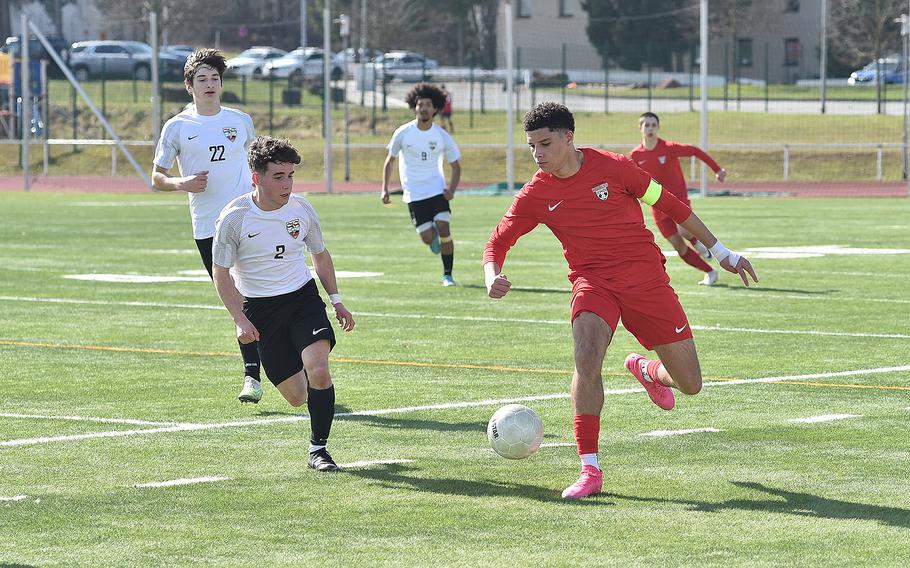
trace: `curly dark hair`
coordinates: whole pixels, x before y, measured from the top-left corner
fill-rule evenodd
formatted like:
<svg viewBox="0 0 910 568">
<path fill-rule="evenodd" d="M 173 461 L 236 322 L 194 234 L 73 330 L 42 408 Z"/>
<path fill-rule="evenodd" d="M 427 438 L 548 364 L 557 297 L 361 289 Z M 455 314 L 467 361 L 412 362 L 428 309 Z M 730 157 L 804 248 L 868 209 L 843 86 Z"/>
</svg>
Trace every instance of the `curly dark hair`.
<svg viewBox="0 0 910 568">
<path fill-rule="evenodd" d="M 418 83 L 407 93 L 405 99 L 410 109 L 415 110 L 419 99 L 424 98 L 431 99 L 433 105 L 437 112 L 441 110 L 445 106 L 446 98 L 445 93 L 438 87 L 429 83 Z"/>
<path fill-rule="evenodd" d="M 290 143 L 288 139 L 280 139 L 267 136 L 257 136 L 252 142 L 248 151 L 248 158 L 249 164 L 252 170 L 261 174 L 266 173 L 268 163 L 289 163 L 298 164 L 302 161 L 298 152 Z"/>
<path fill-rule="evenodd" d="M 215 69 L 222 78 L 227 67 L 226 59 L 218 50 L 209 48 L 201 48 L 193 52 L 188 58 L 185 64 L 184 71 L 184 79 L 187 84 L 191 84 L 197 71 L 200 66 L 205 65 Z"/>
<path fill-rule="evenodd" d="M 573 115 L 566 106 L 553 102 L 543 102 L 536 104 L 524 117 L 523 124 L 525 132 L 546 128 L 557 131 L 574 132 L 575 124 Z"/>
</svg>

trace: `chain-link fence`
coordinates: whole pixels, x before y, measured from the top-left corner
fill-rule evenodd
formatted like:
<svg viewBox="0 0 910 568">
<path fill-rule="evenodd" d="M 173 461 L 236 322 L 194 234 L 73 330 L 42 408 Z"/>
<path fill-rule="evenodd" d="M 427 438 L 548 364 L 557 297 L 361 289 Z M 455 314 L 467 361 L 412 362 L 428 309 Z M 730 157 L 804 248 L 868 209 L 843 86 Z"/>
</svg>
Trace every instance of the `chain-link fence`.
<svg viewBox="0 0 910 568">
<path fill-rule="evenodd" d="M 707 89 L 708 150 L 729 172 L 728 182 L 715 188 L 760 187 L 765 184 L 848 186 L 859 196 L 873 184 L 900 185 L 905 178 L 905 85 L 900 23 L 884 27 L 880 58 L 846 47 L 848 35 L 867 26 L 862 19 L 846 24 L 825 0 L 758 2 L 710 1 L 707 83 L 701 83 L 698 0 L 640 2 L 624 11 L 607 2 L 539 1 L 511 1 L 512 20 L 504 21 L 508 2 L 496 2 L 495 18 L 483 33 L 465 25 L 456 30 L 456 41 L 428 33 L 395 36 L 387 32 L 373 2 L 333 2 L 329 75 L 311 69 L 306 59 L 315 48 L 262 60 L 251 68 L 234 67 L 225 75 L 223 104 L 251 114 L 258 133 L 290 138 L 305 156 L 299 179 L 315 182 L 324 179 L 325 122 L 331 121 L 333 180 L 373 189 L 381 178 L 386 142 L 397 126 L 415 117 L 403 101 L 408 90 L 420 79 L 443 85 L 452 98 L 450 129 L 462 150 L 462 180 L 465 187 L 505 187 L 508 146 L 506 108 L 515 108 L 514 179 L 521 182 L 534 172 L 533 162 L 523 155 L 522 114 L 534 104 L 548 99 L 566 104 L 576 114 L 578 143 L 626 153 L 641 141 L 637 117 L 646 110 L 660 115 L 662 137 L 696 145 L 701 142 L 701 88 Z M 51 77 L 38 94 L 32 115 L 41 117 L 41 128 L 32 127 L 31 173 L 54 176 L 113 176 L 110 186 L 138 176 L 110 145 L 108 133 L 69 80 Z M 81 76 L 80 85 L 142 164 L 150 169 L 156 134 L 152 104 L 157 104 L 162 122 L 192 101 L 179 78 L 161 76 L 157 98 L 144 74 L 133 72 L 127 76 L 106 69 Z M 8 87 L 4 107 L 7 144 L 0 145 L 0 175 L 19 176 L 21 113 L 14 86 Z M 512 26 L 514 92 L 506 92 L 506 24 Z M 255 40 L 264 47 L 281 42 L 260 26 Z M 336 16 L 344 9 L 353 25 L 342 38 Z M 320 18 L 310 18 L 311 37 L 323 36 Z M 684 169 L 695 187 L 700 168 L 686 162 Z M 903 3 L 895 3 L 888 21 L 910 11 Z M 251 45 L 240 44 L 224 51 L 232 57 Z M 329 116 L 323 103 L 326 81 L 330 92 Z"/>
</svg>

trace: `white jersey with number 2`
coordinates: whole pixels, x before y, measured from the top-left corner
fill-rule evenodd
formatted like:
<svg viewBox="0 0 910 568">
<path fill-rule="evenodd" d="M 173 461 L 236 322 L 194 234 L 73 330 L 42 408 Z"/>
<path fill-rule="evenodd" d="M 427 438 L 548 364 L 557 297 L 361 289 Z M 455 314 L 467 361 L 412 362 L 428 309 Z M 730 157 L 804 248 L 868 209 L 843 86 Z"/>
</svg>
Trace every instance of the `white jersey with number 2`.
<svg viewBox="0 0 910 568">
<path fill-rule="evenodd" d="M 213 248 L 213 263 L 225 268 L 229 268 L 238 290 L 247 298 L 271 297 L 295 291 L 308 282 L 313 276 L 306 263 L 306 249 L 312 254 L 322 253 L 325 248 L 318 215 L 312 205 L 303 196 L 291 194 L 289 202 L 277 210 L 264 211 L 255 204 L 250 193 L 234 200 L 223 210 L 217 222 Z"/>
</svg>

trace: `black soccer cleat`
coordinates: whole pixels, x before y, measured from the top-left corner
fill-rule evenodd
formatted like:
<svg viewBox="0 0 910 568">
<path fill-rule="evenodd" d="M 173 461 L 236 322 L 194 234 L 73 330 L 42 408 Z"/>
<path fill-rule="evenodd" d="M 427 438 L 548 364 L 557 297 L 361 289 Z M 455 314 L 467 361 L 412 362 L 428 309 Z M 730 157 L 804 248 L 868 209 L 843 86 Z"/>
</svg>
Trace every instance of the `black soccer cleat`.
<svg viewBox="0 0 910 568">
<path fill-rule="evenodd" d="M 309 454 L 308 467 L 323 472 L 333 472 L 340 471 L 339 467 L 332 458 L 325 448 L 321 448 Z"/>
</svg>

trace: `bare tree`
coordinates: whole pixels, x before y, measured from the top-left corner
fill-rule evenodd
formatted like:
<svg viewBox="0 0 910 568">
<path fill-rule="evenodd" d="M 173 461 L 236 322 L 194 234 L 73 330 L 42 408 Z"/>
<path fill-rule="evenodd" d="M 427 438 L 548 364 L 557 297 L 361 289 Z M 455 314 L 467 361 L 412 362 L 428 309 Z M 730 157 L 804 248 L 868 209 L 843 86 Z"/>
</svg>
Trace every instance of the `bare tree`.
<svg viewBox="0 0 910 568">
<path fill-rule="evenodd" d="M 900 25 L 894 21 L 907 6 L 906 0 L 833 0 L 830 13 L 831 23 L 829 33 L 831 49 L 839 55 L 859 65 L 871 59 L 877 63 L 876 81 L 877 107 L 879 113 L 883 113 L 882 96 L 882 58 L 887 54 L 900 50 Z"/>
<path fill-rule="evenodd" d="M 489 69 L 496 67 L 497 25 L 497 16 L 500 2 L 496 0 L 482 0 L 471 2 L 465 14 L 467 32 L 471 41 L 468 49 L 477 64 Z"/>
<path fill-rule="evenodd" d="M 367 25 L 369 45 L 380 50 L 404 49 L 422 52 L 446 64 L 465 64 L 473 61 L 484 67 L 494 67 L 496 59 L 496 29 L 499 0 L 449 0 L 443 3 L 436 0 L 369 0 Z"/>
<path fill-rule="evenodd" d="M 414 49 L 423 43 L 423 39 L 428 33 L 427 26 L 433 22 L 433 14 L 422 3 L 411 0 L 375 0 L 369 3 L 368 22 L 369 38 L 372 45 L 383 51 L 394 49 Z"/>
</svg>

